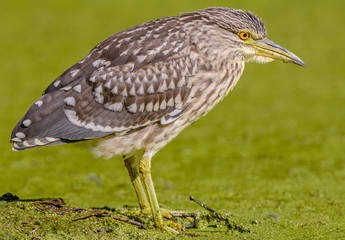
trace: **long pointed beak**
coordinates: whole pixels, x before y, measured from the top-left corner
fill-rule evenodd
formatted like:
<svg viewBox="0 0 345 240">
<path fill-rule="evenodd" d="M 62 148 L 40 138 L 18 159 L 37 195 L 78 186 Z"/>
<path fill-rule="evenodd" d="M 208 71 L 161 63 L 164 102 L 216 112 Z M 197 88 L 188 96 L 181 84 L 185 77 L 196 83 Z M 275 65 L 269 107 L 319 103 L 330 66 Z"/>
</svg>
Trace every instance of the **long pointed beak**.
<svg viewBox="0 0 345 240">
<path fill-rule="evenodd" d="M 305 67 L 307 67 L 305 63 L 299 58 L 296 55 L 280 46 L 272 41 L 266 38 L 266 39 L 257 41 L 253 40 L 247 42 L 245 43 L 255 48 L 257 51 L 256 55 L 262 56 L 274 59 L 281 60 L 284 62 L 289 62 Z"/>
</svg>

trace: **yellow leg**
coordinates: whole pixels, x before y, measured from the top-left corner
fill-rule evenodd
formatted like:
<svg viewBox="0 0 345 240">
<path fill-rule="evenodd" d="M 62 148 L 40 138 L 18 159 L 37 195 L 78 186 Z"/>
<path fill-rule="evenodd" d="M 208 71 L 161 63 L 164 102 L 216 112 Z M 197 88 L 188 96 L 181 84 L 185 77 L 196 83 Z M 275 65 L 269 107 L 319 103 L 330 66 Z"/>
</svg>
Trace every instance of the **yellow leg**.
<svg viewBox="0 0 345 240">
<path fill-rule="evenodd" d="M 175 230 L 165 225 L 163 221 L 163 217 L 161 213 L 156 195 L 151 175 L 151 158 L 143 158 L 139 163 L 139 170 L 141 178 L 143 181 L 146 191 L 148 199 L 150 204 L 154 222 L 156 227 L 157 227 L 170 233 L 175 235 L 179 233 Z"/>
<path fill-rule="evenodd" d="M 127 169 L 137 196 L 139 203 L 141 209 L 145 211 L 151 212 L 150 205 L 147 199 L 146 192 L 145 190 L 142 182 L 139 175 L 138 165 L 139 164 L 135 162 L 135 157 L 133 156 L 127 159 L 124 159 L 125 165 Z"/>
</svg>

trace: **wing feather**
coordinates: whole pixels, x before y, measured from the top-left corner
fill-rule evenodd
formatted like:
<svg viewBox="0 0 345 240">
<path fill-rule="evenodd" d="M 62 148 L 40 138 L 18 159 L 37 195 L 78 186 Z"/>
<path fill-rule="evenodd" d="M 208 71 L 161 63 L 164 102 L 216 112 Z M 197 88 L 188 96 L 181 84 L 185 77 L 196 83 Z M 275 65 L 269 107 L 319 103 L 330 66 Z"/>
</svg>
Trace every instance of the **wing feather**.
<svg viewBox="0 0 345 240">
<path fill-rule="evenodd" d="M 177 16 L 157 20 L 130 28 L 114 35 L 99 44 L 83 59 L 68 69 L 47 88 L 40 99 L 43 104 L 40 108 L 35 103 L 30 107 L 27 113 L 16 126 L 12 133 L 12 140 L 16 143 L 13 148 L 20 150 L 42 145 L 53 145 L 68 142 L 102 137 L 114 133 L 134 130 L 163 120 L 164 125 L 174 120 L 171 114 L 178 117 L 189 102 L 191 91 L 191 80 L 196 71 L 197 63 L 189 56 L 192 45 Z M 30 126 L 24 126 L 22 122 L 28 119 L 32 122 Z"/>
</svg>

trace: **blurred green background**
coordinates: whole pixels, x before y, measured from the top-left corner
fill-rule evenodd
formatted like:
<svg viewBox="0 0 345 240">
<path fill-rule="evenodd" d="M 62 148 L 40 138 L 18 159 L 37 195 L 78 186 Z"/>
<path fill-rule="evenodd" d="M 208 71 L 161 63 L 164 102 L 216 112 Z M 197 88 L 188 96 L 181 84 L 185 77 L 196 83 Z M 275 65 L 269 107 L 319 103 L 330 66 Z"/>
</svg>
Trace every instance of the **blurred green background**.
<svg viewBox="0 0 345 240">
<path fill-rule="evenodd" d="M 216 209 L 226 210 L 248 222 L 258 218 L 259 224 L 255 227 L 256 237 L 273 238 L 281 235 L 287 238 L 345 238 L 344 208 L 345 204 L 345 159 L 344 155 L 345 139 L 345 58 L 343 13 L 345 8 L 345 1 L 275 1 L 271 0 L 251 1 L 246 0 L 222 1 L 199 0 L 195 1 L 170 0 L 160 1 L 135 1 L 47 0 L 18 1 L 2 0 L 0 10 L 0 82 L 0 195 L 9 192 L 25 198 L 62 197 L 71 204 L 83 207 L 101 206 L 120 207 L 126 204 L 136 207 L 137 201 L 126 170 L 121 159 L 94 159 L 90 152 L 72 145 L 66 145 L 36 149 L 20 152 L 12 152 L 9 140 L 12 129 L 28 108 L 41 94 L 48 85 L 66 69 L 84 57 L 96 44 L 120 30 L 154 19 L 213 6 L 222 6 L 250 10 L 262 18 L 268 31 L 268 38 L 296 54 L 308 65 L 307 69 L 290 64 L 275 62 L 265 65 L 248 63 L 241 79 L 233 91 L 206 116 L 184 131 L 153 158 L 153 177 L 160 204 L 166 208 L 196 211 L 201 209 L 187 199 L 192 195 Z M 264 217 L 273 212 L 281 219 L 268 219 Z"/>
</svg>

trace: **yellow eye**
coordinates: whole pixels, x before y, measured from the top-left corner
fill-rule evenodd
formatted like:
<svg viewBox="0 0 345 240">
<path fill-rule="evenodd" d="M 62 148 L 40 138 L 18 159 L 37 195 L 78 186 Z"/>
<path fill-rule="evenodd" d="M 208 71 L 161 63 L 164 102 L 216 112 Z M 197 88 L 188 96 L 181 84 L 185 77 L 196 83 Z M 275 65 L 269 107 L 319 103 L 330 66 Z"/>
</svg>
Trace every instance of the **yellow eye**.
<svg viewBox="0 0 345 240">
<path fill-rule="evenodd" d="M 239 35 L 240 39 L 243 40 L 248 40 L 246 39 L 250 38 L 250 33 L 246 32 L 240 32 Z"/>
</svg>

